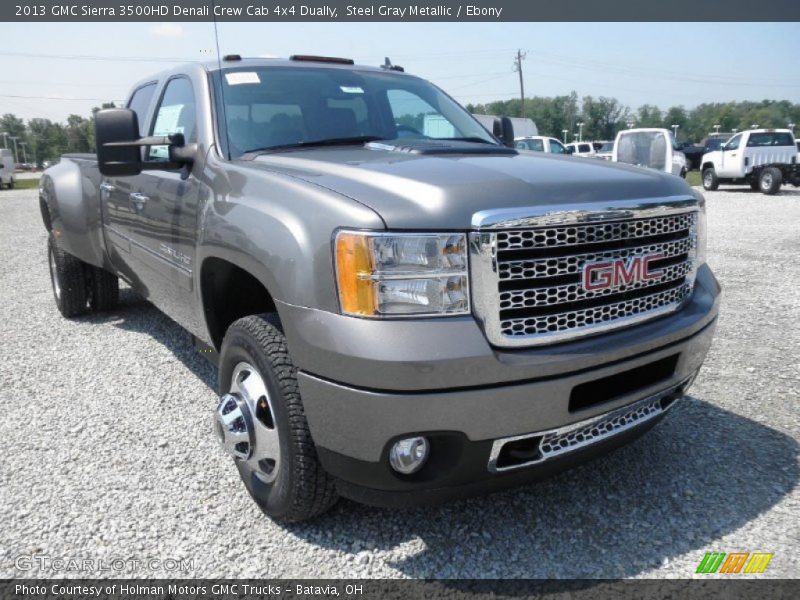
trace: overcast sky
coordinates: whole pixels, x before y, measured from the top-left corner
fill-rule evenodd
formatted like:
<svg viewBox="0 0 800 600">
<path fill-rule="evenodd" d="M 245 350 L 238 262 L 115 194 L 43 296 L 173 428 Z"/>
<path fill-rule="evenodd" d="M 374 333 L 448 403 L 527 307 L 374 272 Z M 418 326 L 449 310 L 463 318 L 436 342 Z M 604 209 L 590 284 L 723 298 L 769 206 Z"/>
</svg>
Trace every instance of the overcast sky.
<svg viewBox="0 0 800 600">
<path fill-rule="evenodd" d="M 735 23 L 731 24 L 641 23 L 622 24 L 592 23 L 387 23 L 220 23 L 221 53 L 286 56 L 295 53 L 346 56 L 365 64 L 379 65 L 386 56 L 415 74 L 430 79 L 465 104 L 515 97 L 519 92 L 517 75 L 511 69 L 517 47 L 528 53 L 523 65 L 526 95 L 564 95 L 575 89 L 579 95 L 614 96 L 633 109 L 647 102 L 665 108 L 678 103 L 690 108 L 703 102 L 739 100 L 784 99 L 800 103 L 800 23 Z M 23 118 L 43 117 L 62 121 L 70 113 L 85 115 L 102 101 L 123 100 L 131 83 L 176 62 L 214 58 L 213 24 L 26 23 L 6 26 L 0 47 L 0 114 L 11 112 Z"/>
</svg>

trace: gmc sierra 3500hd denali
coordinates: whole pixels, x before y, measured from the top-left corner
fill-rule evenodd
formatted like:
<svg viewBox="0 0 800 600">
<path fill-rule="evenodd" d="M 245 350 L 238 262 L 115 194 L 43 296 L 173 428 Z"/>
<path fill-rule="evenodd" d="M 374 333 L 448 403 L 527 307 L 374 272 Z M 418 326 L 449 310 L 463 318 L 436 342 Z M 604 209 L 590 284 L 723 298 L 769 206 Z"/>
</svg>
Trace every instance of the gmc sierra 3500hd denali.
<svg viewBox="0 0 800 600">
<path fill-rule="evenodd" d="M 596 456 L 632 439 L 654 425 L 685 393 L 707 355 L 718 310 L 719 286 L 705 262 L 705 200 L 678 177 L 636 167 L 550 155 L 518 154 L 508 120 L 497 120 L 494 136 L 437 87 L 396 67 L 362 68 L 345 59 L 298 56 L 286 60 L 227 57 L 219 63 L 179 67 L 136 84 L 125 107 L 96 113 L 97 155 L 68 155 L 43 174 L 40 191 L 41 214 L 49 234 L 49 262 L 56 304 L 66 318 L 114 307 L 120 278 L 188 330 L 219 366 L 219 399 L 214 427 L 253 498 L 268 515 L 285 523 L 313 517 L 328 509 L 340 495 L 373 504 L 398 506 L 458 497 L 524 483 Z M 437 138 L 421 134 L 426 115 L 437 117 Z"/>
</svg>

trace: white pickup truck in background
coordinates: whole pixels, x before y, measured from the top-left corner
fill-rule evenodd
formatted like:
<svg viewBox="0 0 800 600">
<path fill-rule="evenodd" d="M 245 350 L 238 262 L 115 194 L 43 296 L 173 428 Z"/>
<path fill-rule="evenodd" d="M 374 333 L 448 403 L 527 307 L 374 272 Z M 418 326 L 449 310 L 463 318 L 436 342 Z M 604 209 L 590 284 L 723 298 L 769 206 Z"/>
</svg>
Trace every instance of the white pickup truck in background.
<svg viewBox="0 0 800 600">
<path fill-rule="evenodd" d="M 13 189 L 15 182 L 14 174 L 15 168 L 14 158 L 10 149 L 0 149 L 0 188 L 5 186 L 9 189 Z"/>
<path fill-rule="evenodd" d="M 544 136 L 526 136 L 522 137 L 515 137 L 515 147 L 519 150 L 559 154 L 567 154 L 567 150 L 562 142 L 555 138 Z"/>
<path fill-rule="evenodd" d="M 685 178 L 688 170 L 685 155 L 678 150 L 672 132 L 666 129 L 654 128 L 639 128 L 620 131 L 617 135 L 612 152 L 612 161 L 650 168 Z"/>
<path fill-rule="evenodd" d="M 741 132 L 733 136 L 717 150 L 704 154 L 702 161 L 702 175 L 703 187 L 707 190 L 716 190 L 720 183 L 737 184 L 749 184 L 751 188 L 770 195 L 778 192 L 783 183 L 791 183 L 800 188 L 800 171 L 797 164 L 798 158 L 798 151 L 792 131 L 788 129 L 755 129 Z"/>
<path fill-rule="evenodd" d="M 566 145 L 568 152 L 574 156 L 579 157 L 595 157 L 596 154 L 596 150 L 594 146 L 591 142 L 573 142 Z"/>
</svg>

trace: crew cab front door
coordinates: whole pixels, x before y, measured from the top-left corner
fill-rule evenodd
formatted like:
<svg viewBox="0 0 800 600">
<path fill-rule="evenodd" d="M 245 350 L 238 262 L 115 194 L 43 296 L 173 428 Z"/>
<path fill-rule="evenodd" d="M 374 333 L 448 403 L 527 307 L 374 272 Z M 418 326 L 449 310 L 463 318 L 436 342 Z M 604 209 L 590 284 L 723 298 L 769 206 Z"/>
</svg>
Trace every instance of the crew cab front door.
<svg viewBox="0 0 800 600">
<path fill-rule="evenodd" d="M 191 172 L 185 173 L 180 170 L 151 169 L 144 171 L 135 178 L 136 190 L 132 191 L 130 197 L 137 219 L 133 221 L 131 235 L 131 252 L 134 268 L 147 289 L 149 300 L 176 318 L 177 322 L 190 323 L 193 318 L 191 295 L 193 280 L 198 212 L 201 200 L 201 193 L 204 188 Z M 161 136 L 182 132 L 188 145 L 197 142 L 197 119 L 193 84 L 186 76 L 176 76 L 169 79 L 163 89 L 152 119 L 149 135 Z M 168 162 L 169 156 L 168 146 L 151 146 L 146 149 L 145 159 L 150 162 Z"/>
<path fill-rule="evenodd" d="M 139 218 L 132 199 L 141 183 L 140 176 L 103 177 L 100 184 L 100 191 L 105 235 L 112 263 L 130 282 L 140 288 L 139 282 L 132 269 L 131 263 L 131 236 Z M 131 96 L 126 106 L 137 114 L 139 125 L 139 137 L 147 135 L 148 118 L 158 82 L 153 81 L 138 87 Z"/>
</svg>

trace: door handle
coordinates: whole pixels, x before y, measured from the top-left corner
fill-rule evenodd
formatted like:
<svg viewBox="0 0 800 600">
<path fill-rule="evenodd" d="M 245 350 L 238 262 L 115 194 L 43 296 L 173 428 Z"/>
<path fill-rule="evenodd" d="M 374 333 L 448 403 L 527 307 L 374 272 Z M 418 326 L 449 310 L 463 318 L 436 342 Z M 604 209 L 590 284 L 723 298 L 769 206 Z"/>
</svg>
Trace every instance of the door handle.
<svg viewBox="0 0 800 600">
<path fill-rule="evenodd" d="M 112 184 L 106 182 L 102 182 L 104 183 L 101 183 L 99 187 L 100 187 L 101 191 L 105 192 L 110 193 L 116 190 L 116 187 Z"/>
<path fill-rule="evenodd" d="M 129 194 L 129 197 L 132 202 L 137 205 L 137 208 L 142 208 L 145 203 L 149 200 L 149 197 L 141 193 L 135 192 Z"/>
</svg>

